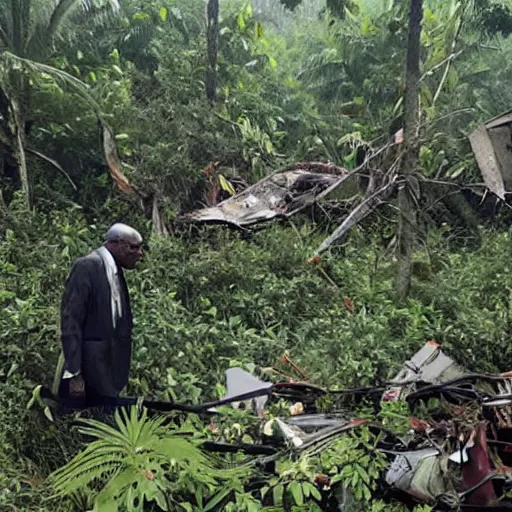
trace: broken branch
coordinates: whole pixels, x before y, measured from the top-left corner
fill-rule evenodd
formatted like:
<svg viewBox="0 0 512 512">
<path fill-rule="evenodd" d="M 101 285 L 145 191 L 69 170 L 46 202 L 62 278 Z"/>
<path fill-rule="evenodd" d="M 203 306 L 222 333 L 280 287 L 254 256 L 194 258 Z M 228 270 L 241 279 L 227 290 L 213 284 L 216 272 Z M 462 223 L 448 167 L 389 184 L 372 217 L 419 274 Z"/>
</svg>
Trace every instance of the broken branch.
<svg viewBox="0 0 512 512">
<path fill-rule="evenodd" d="M 379 189 L 372 195 L 358 205 L 347 217 L 339 227 L 335 230 L 333 234 L 324 241 L 317 250 L 316 253 L 320 254 L 326 250 L 336 242 L 344 237 L 349 230 L 363 220 L 368 215 L 379 205 L 390 197 L 395 187 L 397 177 L 394 175 L 390 182 Z"/>
</svg>

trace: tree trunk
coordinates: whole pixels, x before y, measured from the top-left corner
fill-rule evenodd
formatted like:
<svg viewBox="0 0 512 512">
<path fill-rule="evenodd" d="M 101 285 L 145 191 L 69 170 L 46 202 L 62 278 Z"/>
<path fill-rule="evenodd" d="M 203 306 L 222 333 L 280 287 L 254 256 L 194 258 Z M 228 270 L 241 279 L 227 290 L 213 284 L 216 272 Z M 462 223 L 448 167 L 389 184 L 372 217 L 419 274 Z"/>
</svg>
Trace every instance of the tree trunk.
<svg viewBox="0 0 512 512">
<path fill-rule="evenodd" d="M 19 168 L 19 172 L 22 189 L 25 197 L 25 201 L 27 208 L 31 207 L 32 203 L 30 185 L 28 175 L 25 147 L 26 140 L 25 131 L 25 117 L 21 111 L 19 105 L 13 103 L 15 123 L 16 135 L 16 160 Z"/>
<path fill-rule="evenodd" d="M 420 47 L 421 25 L 423 13 L 423 0 L 410 0 L 408 46 L 405 75 L 404 120 L 404 155 L 401 163 L 400 178 L 401 182 L 399 187 L 398 200 L 399 212 L 397 246 L 397 273 L 395 283 L 396 298 L 399 303 L 405 301 L 409 295 L 412 273 L 412 257 L 416 239 L 417 219 L 418 183 L 412 174 L 417 170 L 419 161 L 419 126 L 420 122 L 419 109 L 420 55 Z"/>
<path fill-rule="evenodd" d="M 212 102 L 216 100 L 217 80 L 217 67 L 218 45 L 219 19 L 219 0 L 208 0 L 207 9 L 207 43 L 208 65 L 206 80 L 206 95 L 208 100 Z"/>
</svg>

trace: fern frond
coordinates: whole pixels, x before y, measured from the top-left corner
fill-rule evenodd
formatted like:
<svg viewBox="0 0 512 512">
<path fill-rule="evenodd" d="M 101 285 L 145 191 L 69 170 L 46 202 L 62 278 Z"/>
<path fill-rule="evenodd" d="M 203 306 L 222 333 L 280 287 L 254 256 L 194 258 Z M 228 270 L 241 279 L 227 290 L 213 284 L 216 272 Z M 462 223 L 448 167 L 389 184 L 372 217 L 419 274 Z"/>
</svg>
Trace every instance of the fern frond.
<svg viewBox="0 0 512 512">
<path fill-rule="evenodd" d="M 121 471 L 121 467 L 117 464 L 110 465 L 105 463 L 100 467 L 93 468 L 76 475 L 74 473 L 62 477 L 62 479 L 54 483 L 54 487 L 56 491 L 56 496 L 64 496 L 69 495 L 81 489 L 85 488 L 95 482 L 102 482 L 109 481 L 117 474 Z"/>
<path fill-rule="evenodd" d="M 121 442 L 122 445 L 130 446 L 129 440 L 127 438 L 120 430 L 96 420 L 85 419 L 80 421 L 84 426 L 80 426 L 78 429 L 80 433 L 87 435 L 100 440 L 107 438 L 111 442 L 113 438 Z"/>
<path fill-rule="evenodd" d="M 89 456 L 78 455 L 63 467 L 55 471 L 52 477 L 56 485 L 59 486 L 62 481 L 68 478 L 77 478 L 84 472 L 86 472 L 94 468 L 100 468 L 104 465 L 111 468 L 113 464 L 120 466 L 124 464 L 126 460 L 126 454 L 113 453 L 109 453 L 89 454 Z"/>
<path fill-rule="evenodd" d="M 100 512 L 127 510 L 136 510 L 147 502 L 156 502 L 162 510 L 168 510 L 168 501 L 166 497 L 172 485 L 180 485 L 185 489 L 193 490 L 196 485 L 213 492 L 221 481 L 228 482 L 243 481 L 247 475 L 247 469 L 220 471 L 214 458 L 204 453 L 199 445 L 203 440 L 194 436 L 189 426 L 179 428 L 172 424 L 163 424 L 169 419 L 163 416 L 148 419 L 147 410 L 138 411 L 135 406 L 129 411 L 116 412 L 116 428 L 94 420 L 82 420 L 79 431 L 96 439 L 66 465 L 53 473 L 50 478 L 58 496 L 69 495 L 82 488 L 98 483 L 103 487 L 96 497 L 94 510 Z"/>
</svg>

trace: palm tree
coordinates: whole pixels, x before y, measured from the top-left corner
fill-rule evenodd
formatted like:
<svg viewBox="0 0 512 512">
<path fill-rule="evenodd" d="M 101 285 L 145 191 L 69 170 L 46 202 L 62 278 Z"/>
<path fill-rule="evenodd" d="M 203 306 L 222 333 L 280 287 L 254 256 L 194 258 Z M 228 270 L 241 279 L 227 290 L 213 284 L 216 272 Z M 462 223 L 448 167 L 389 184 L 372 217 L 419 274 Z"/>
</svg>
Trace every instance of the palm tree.
<svg viewBox="0 0 512 512">
<path fill-rule="evenodd" d="M 103 8 L 98 8 L 97 3 L 92 0 L 0 0 L 0 150 L 4 156 L 0 166 L 13 177 L 23 190 L 27 207 L 31 206 L 31 196 L 26 157 L 26 138 L 29 127 L 27 122 L 30 106 L 32 84 L 44 73 L 72 86 L 86 96 L 86 85 L 70 75 L 49 65 L 48 60 L 52 54 L 54 41 L 65 32 L 73 14 L 82 13 L 92 16 L 105 10 L 118 12 L 119 8 L 118 0 L 103 0 Z"/>
</svg>

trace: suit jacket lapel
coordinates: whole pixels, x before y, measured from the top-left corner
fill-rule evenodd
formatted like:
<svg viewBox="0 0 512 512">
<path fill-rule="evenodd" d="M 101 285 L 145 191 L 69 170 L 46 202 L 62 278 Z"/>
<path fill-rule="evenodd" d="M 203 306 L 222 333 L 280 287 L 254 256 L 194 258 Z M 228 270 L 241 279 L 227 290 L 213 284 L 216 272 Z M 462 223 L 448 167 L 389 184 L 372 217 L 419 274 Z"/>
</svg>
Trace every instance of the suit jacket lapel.
<svg viewBox="0 0 512 512">
<path fill-rule="evenodd" d="M 109 337 L 111 340 L 114 336 L 114 327 L 112 318 L 111 303 L 111 292 L 110 287 L 107 276 L 105 265 L 102 258 L 96 249 L 94 252 L 96 257 L 100 260 L 102 272 L 97 277 L 101 295 L 105 298 L 106 307 L 108 307 L 108 317 Z"/>
</svg>

